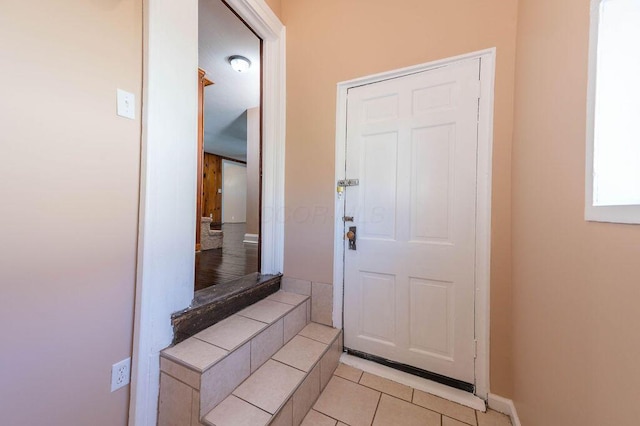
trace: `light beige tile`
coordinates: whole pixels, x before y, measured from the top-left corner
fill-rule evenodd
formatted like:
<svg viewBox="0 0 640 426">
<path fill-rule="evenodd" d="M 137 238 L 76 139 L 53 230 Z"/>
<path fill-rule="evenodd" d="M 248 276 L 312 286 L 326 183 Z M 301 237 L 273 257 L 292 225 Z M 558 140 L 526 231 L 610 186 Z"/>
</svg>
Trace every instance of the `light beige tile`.
<svg viewBox="0 0 640 426">
<path fill-rule="evenodd" d="M 193 390 L 192 393 L 191 417 L 191 422 L 190 426 L 201 426 L 203 423 L 200 422 L 200 394 L 197 390 Z"/>
<path fill-rule="evenodd" d="M 319 361 L 322 355 L 327 348 L 327 345 L 321 343 L 301 336 L 295 336 L 292 340 L 282 347 L 272 358 L 285 364 L 306 372 L 310 371 L 314 364 Z"/>
<path fill-rule="evenodd" d="M 311 295 L 311 281 L 298 279 L 289 277 L 283 277 L 281 283 L 281 289 L 285 291 L 309 296 Z"/>
<path fill-rule="evenodd" d="M 195 335 L 194 337 L 224 349 L 230 351 L 245 343 L 260 331 L 267 327 L 265 323 L 241 316 L 237 315 L 233 315 Z"/>
<path fill-rule="evenodd" d="M 270 324 L 283 316 L 295 307 L 280 302 L 264 299 L 244 309 L 237 313 L 239 315 L 259 321 L 261 321 Z"/>
<path fill-rule="evenodd" d="M 327 384 L 331 378 L 339 363 L 340 356 L 341 356 L 343 347 L 342 344 L 341 331 L 340 333 L 322 359 L 320 364 L 321 366 L 321 389 L 324 389 Z"/>
<path fill-rule="evenodd" d="M 301 423 L 319 396 L 320 394 L 320 370 L 319 365 L 316 365 L 296 391 L 293 396 L 293 424 L 298 425 Z"/>
<path fill-rule="evenodd" d="M 209 423 L 218 426 L 262 426 L 267 425 L 271 418 L 270 414 L 232 395 L 218 405 L 216 408 L 206 415 L 205 420 Z"/>
<path fill-rule="evenodd" d="M 417 405 L 421 406 L 474 426 L 477 424 L 476 421 L 475 411 L 471 408 L 453 402 L 427 393 L 416 389 L 414 390 L 413 403 Z"/>
<path fill-rule="evenodd" d="M 163 350 L 162 355 L 177 362 L 188 366 L 199 371 L 204 371 L 227 355 L 228 351 L 192 337 L 172 347 Z"/>
<path fill-rule="evenodd" d="M 384 394 L 381 397 L 374 419 L 373 426 L 441 426 L 441 415 L 437 413 L 391 396 Z"/>
<path fill-rule="evenodd" d="M 337 426 L 349 426 L 345 424 L 346 423 L 338 422 Z"/>
<path fill-rule="evenodd" d="M 299 334 L 305 337 L 327 344 L 331 344 L 340 331 L 338 329 L 324 325 L 312 322 L 308 324 L 304 328 Z"/>
<path fill-rule="evenodd" d="M 185 384 L 164 373 L 161 373 L 160 382 L 159 413 L 158 411 L 158 426 L 187 425 L 191 424 L 192 396 L 192 388 Z"/>
<path fill-rule="evenodd" d="M 401 399 L 411 402 L 412 400 L 413 389 L 405 385 L 371 374 L 365 372 L 362 376 L 359 382 L 360 384 L 374 389 L 395 397 Z"/>
<path fill-rule="evenodd" d="M 285 343 L 289 341 L 305 327 L 307 323 L 307 318 L 306 305 L 304 303 L 298 306 L 284 317 L 284 341 Z"/>
<path fill-rule="evenodd" d="M 311 320 L 314 322 L 332 326 L 333 293 L 333 286 L 325 283 L 314 282 L 312 283 L 311 308 Z"/>
<path fill-rule="evenodd" d="M 304 303 L 306 304 L 307 314 L 307 322 L 308 324 L 311 320 L 311 300 L 308 300 Z"/>
<path fill-rule="evenodd" d="M 318 411 L 333 418 L 344 422 L 352 426 L 369 426 L 372 422 L 381 393 L 341 378 L 334 376 L 320 396 L 313 408 Z"/>
<path fill-rule="evenodd" d="M 494 410 L 488 409 L 486 413 L 484 413 L 477 411 L 478 426 L 511 426 L 512 424 L 510 418 L 506 415 L 498 412 Z"/>
<path fill-rule="evenodd" d="M 460 421 L 446 416 L 442 416 L 442 426 L 469 426 L 465 423 L 461 422 Z"/>
<path fill-rule="evenodd" d="M 293 426 L 293 402 L 290 398 L 289 400 L 270 424 L 268 426 Z"/>
<path fill-rule="evenodd" d="M 164 372 L 173 377 L 187 384 L 195 389 L 199 389 L 200 385 L 200 377 L 201 373 L 195 371 L 164 357 L 160 357 L 160 369 Z"/>
<path fill-rule="evenodd" d="M 363 370 L 358 369 L 351 366 L 345 365 L 347 364 L 340 363 L 334 373 L 334 374 L 338 376 L 354 382 L 358 383 L 363 373 Z"/>
<path fill-rule="evenodd" d="M 239 385 L 250 375 L 250 343 L 246 344 L 237 349 L 202 375 L 201 382 L 201 416 L 207 413 L 228 396 Z"/>
<path fill-rule="evenodd" d="M 300 426 L 336 426 L 336 420 L 314 410 L 311 410 L 304 419 Z"/>
<path fill-rule="evenodd" d="M 251 340 L 251 372 L 253 373 L 277 352 L 283 345 L 283 319 L 280 319 Z"/>
<path fill-rule="evenodd" d="M 307 296 L 293 292 L 289 292 L 281 290 L 267 297 L 267 299 L 279 302 L 297 306 L 301 304 L 309 298 Z"/>
<path fill-rule="evenodd" d="M 304 373 L 294 368 L 272 360 L 269 360 L 254 373 L 233 392 L 234 395 L 272 414 L 274 414 L 286 401 L 296 388 L 302 381 L 305 375 Z"/>
</svg>

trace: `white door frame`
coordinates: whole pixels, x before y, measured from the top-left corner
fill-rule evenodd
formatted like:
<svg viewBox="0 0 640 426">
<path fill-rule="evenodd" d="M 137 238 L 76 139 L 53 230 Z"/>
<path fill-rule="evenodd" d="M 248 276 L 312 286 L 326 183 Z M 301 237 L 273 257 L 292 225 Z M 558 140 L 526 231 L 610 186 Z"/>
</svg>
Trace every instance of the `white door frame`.
<svg viewBox="0 0 640 426">
<path fill-rule="evenodd" d="M 481 58 L 481 90 L 478 136 L 477 178 L 476 253 L 476 261 L 475 334 L 477 342 L 477 355 L 475 366 L 475 377 L 476 395 L 486 400 L 489 392 L 489 306 L 490 274 L 492 166 L 493 120 L 494 96 L 495 62 L 496 48 L 492 48 L 467 54 L 338 83 L 337 96 L 336 146 L 335 157 L 336 180 L 359 177 L 345 175 L 347 119 L 347 91 L 351 88 L 425 71 L 463 60 Z M 344 239 L 343 230 L 344 202 L 335 195 L 335 219 L 333 287 L 334 291 L 333 322 L 334 327 L 343 328 L 344 264 Z"/>
<path fill-rule="evenodd" d="M 143 7 L 143 70 L 141 175 L 133 346 L 129 425 L 155 426 L 157 422 L 159 383 L 159 352 L 171 343 L 173 335 L 170 319 L 172 313 L 188 307 L 194 295 L 195 217 L 196 199 L 198 24 L 198 1 L 144 0 Z M 226 0 L 227 4 L 263 39 L 262 194 L 262 252 L 261 273 L 278 273 L 283 271 L 284 226 L 281 216 L 284 209 L 285 117 L 285 28 L 263 0 Z"/>
</svg>

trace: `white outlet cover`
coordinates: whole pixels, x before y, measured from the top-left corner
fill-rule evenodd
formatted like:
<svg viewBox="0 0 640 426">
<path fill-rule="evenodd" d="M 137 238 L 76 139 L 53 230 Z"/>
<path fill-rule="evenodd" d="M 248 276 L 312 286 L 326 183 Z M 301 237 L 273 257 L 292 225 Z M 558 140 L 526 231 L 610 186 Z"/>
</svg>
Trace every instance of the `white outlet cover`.
<svg viewBox="0 0 640 426">
<path fill-rule="evenodd" d="M 130 380 L 131 362 L 131 358 L 127 358 L 117 363 L 112 365 L 111 380 L 111 392 L 112 392 L 129 384 Z"/>
<path fill-rule="evenodd" d="M 117 115 L 123 117 L 131 119 L 135 119 L 135 94 L 119 89 L 117 89 Z"/>
</svg>

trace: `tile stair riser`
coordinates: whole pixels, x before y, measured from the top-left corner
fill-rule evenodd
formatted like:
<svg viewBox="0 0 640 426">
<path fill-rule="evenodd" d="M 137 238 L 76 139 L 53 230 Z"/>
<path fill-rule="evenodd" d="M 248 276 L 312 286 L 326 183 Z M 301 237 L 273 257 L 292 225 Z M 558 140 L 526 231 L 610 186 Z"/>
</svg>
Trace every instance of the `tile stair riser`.
<svg viewBox="0 0 640 426">
<path fill-rule="evenodd" d="M 319 357 L 295 388 L 274 413 L 271 420 L 268 424 L 275 426 L 298 426 L 304 418 L 326 386 L 329 380 L 323 380 L 324 377 L 331 377 L 339 363 L 339 356 L 342 351 L 342 332 L 340 331 L 327 346 L 325 350 Z M 304 400 L 302 394 L 306 393 L 309 394 L 309 390 L 304 388 L 313 374 L 318 382 L 318 392 L 312 394 L 312 399 Z M 279 417 L 281 413 L 290 403 L 292 406 L 291 421 Z M 214 424 L 202 419 L 202 424 L 210 426 L 217 426 Z"/>
<path fill-rule="evenodd" d="M 296 310 L 301 306 L 304 306 L 311 301 L 307 300 L 275 321 L 269 326 L 258 333 L 246 344 L 250 345 L 250 351 L 249 366 L 251 374 L 272 357 L 269 356 L 259 361 L 256 365 L 254 364 L 256 359 L 253 355 L 254 348 L 253 343 L 260 340 L 263 335 L 269 332 L 272 327 L 279 323 L 284 323 L 284 321 L 287 317 L 295 315 Z M 225 398 L 223 398 L 216 398 L 213 405 L 208 405 L 204 403 L 208 396 L 205 392 L 201 392 L 200 401 L 200 417 L 201 419 L 219 403 Z M 237 380 L 234 382 L 235 386 L 229 386 L 230 391 L 226 393 L 225 397 L 230 395 L 236 387 L 240 385 L 248 376 L 246 377 L 242 376 L 242 380 Z M 279 344 L 273 349 L 273 353 L 275 353 L 283 347 L 287 342 L 281 340 Z M 218 377 L 212 375 L 206 379 L 213 381 L 212 384 L 219 382 L 219 377 Z M 201 388 L 202 386 L 202 381 L 205 377 L 206 372 L 203 372 L 201 379 Z M 302 326 L 301 330 L 307 323 L 306 322 Z M 301 331 L 297 330 L 296 334 Z M 218 363 L 222 363 L 221 359 Z"/>
<path fill-rule="evenodd" d="M 214 408 L 228 396 L 232 393 L 235 388 L 250 376 L 250 343 L 245 343 L 242 347 L 232 353 L 202 374 L 200 386 L 200 419 L 205 414 Z"/>
<path fill-rule="evenodd" d="M 341 341 L 342 333 L 340 332 L 328 346 L 327 350 L 318 361 L 314 369 L 319 367 L 319 389 L 311 400 L 303 401 L 299 401 L 295 398 L 303 385 L 301 385 L 292 396 L 294 412 L 293 413 L 293 421 L 292 426 L 296 426 L 300 425 L 317 400 L 329 381 L 322 378 L 332 376 L 339 363 L 339 355 L 342 350 L 342 345 Z M 338 357 L 335 356 L 335 352 L 338 352 Z M 309 373 L 309 379 L 311 373 Z"/>
<path fill-rule="evenodd" d="M 270 425 L 274 424 L 283 408 L 291 401 L 293 404 L 293 416 L 291 426 L 299 426 L 304 418 L 326 386 L 328 379 L 324 384 L 321 378 L 325 376 L 331 377 L 339 363 L 339 356 L 336 358 L 332 352 L 342 353 L 342 332 L 340 332 L 327 347 L 327 348 L 297 387 L 281 406 L 279 410 L 273 415 Z M 321 383 L 320 381 L 319 391 L 304 411 L 296 412 L 296 397 L 306 380 L 318 367 L 319 369 Z M 289 426 L 289 423 L 277 423 L 284 425 Z M 336 362 L 331 362 L 334 358 Z"/>
</svg>

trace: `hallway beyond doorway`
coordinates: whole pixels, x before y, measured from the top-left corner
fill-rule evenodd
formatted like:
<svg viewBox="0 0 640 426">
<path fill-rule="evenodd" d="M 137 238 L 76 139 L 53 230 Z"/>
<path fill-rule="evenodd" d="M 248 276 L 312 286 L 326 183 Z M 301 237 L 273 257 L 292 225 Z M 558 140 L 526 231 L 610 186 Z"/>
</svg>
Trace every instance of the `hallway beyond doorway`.
<svg viewBox="0 0 640 426">
<path fill-rule="evenodd" d="M 224 235 L 222 248 L 197 252 L 195 258 L 195 291 L 233 280 L 258 271 L 258 244 L 243 243 L 245 233 L 246 223 L 228 223 L 211 229 L 222 229 Z"/>
</svg>

